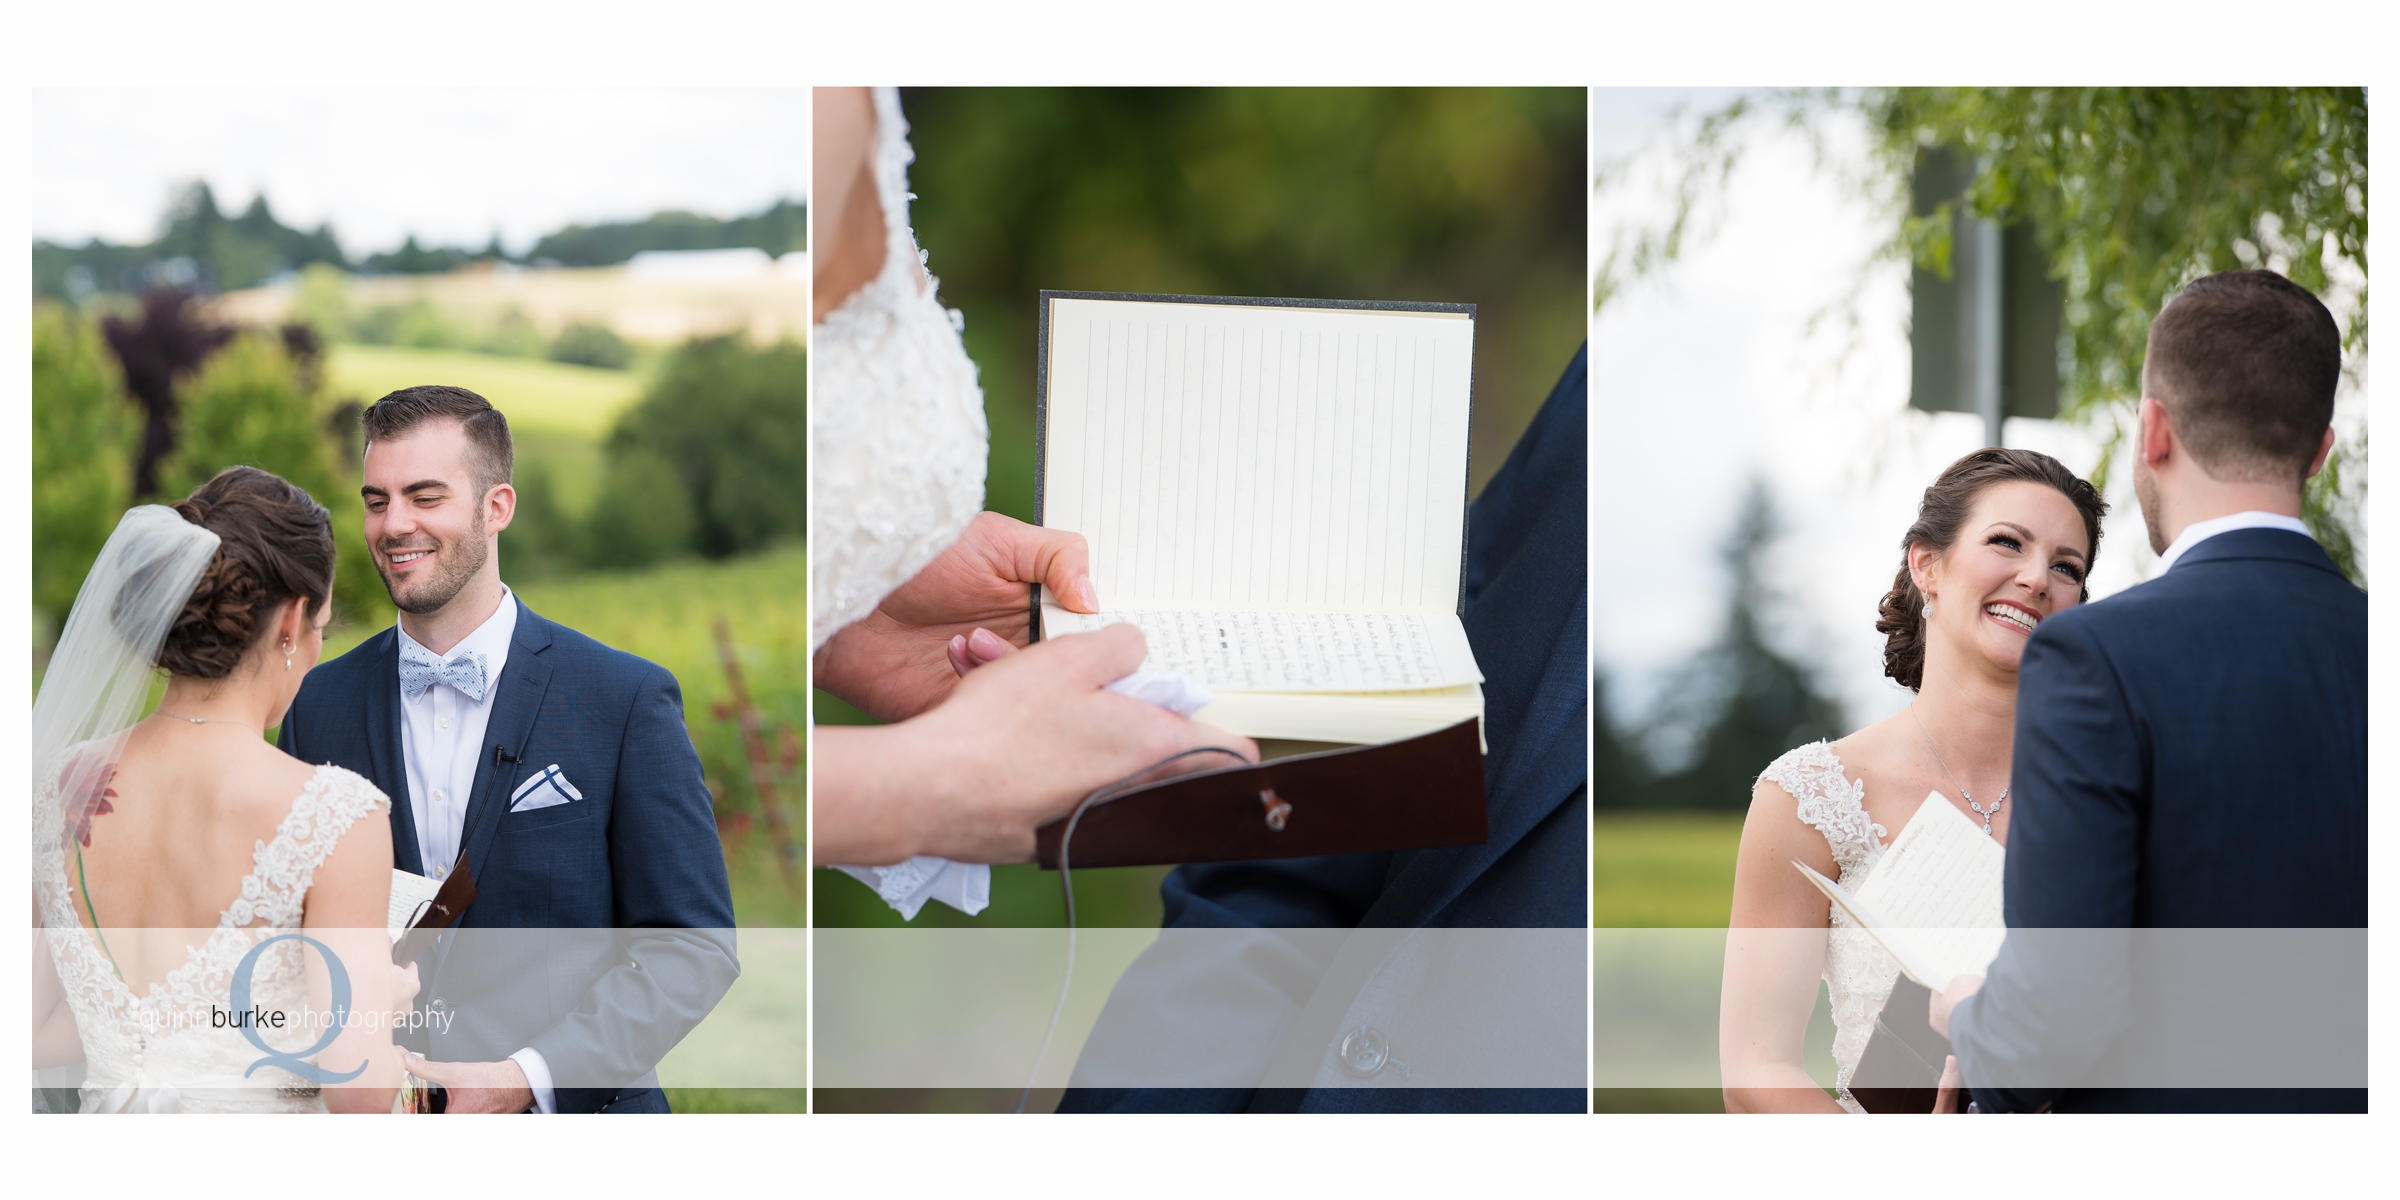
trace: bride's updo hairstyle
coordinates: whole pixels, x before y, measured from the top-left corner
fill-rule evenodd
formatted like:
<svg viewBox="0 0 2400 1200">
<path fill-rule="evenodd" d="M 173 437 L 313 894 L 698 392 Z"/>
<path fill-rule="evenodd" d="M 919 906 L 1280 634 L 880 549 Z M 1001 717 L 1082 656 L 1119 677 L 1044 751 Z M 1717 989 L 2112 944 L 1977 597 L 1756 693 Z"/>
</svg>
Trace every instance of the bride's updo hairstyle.
<svg viewBox="0 0 2400 1200">
<path fill-rule="evenodd" d="M 1912 548 L 1925 545 L 1938 555 L 1949 551 L 1981 493 L 1995 484 L 2017 481 L 2041 484 L 2062 493 L 2079 511 L 2086 529 L 2090 559 L 2096 559 L 2107 504 L 2093 486 L 2048 455 L 2021 449 L 1989 447 L 1968 454 L 1950 465 L 1923 494 L 1917 516 L 1903 538 L 1901 562 L 1892 587 L 1880 604 L 1876 630 L 1888 636 L 1884 655 L 1886 675 L 1913 691 L 1921 687 L 1925 655 L 1924 597 L 1913 580 L 1907 559 Z M 2089 599 L 2088 584 L 2079 592 L 2079 602 Z"/>
<path fill-rule="evenodd" d="M 225 679 L 264 635 L 274 612 L 295 597 L 306 600 L 305 612 L 312 621 L 319 606 L 329 602 L 336 558 L 328 511 L 302 489 L 273 474 L 250 466 L 227 468 L 172 508 L 189 522 L 218 534 L 220 544 L 160 648 L 157 664 L 173 675 Z"/>
</svg>

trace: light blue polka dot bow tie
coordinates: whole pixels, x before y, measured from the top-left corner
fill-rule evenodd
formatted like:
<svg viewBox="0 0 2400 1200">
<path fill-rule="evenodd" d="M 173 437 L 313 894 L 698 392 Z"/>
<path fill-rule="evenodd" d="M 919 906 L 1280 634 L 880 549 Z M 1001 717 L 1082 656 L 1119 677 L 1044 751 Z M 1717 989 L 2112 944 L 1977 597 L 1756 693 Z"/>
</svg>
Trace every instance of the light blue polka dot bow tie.
<svg viewBox="0 0 2400 1200">
<path fill-rule="evenodd" d="M 470 651 L 446 662 L 415 646 L 403 646 L 400 664 L 400 678 L 404 696 L 412 700 L 420 696 L 436 681 L 445 682 L 479 703 L 484 699 L 488 683 L 484 658 L 481 654 Z"/>
</svg>

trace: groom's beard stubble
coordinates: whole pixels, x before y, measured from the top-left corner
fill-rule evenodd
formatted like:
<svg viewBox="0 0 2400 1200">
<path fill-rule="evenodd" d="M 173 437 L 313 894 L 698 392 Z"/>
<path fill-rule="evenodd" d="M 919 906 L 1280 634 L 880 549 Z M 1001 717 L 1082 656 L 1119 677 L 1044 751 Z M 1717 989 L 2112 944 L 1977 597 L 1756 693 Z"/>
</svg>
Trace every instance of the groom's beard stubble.
<svg viewBox="0 0 2400 1200">
<path fill-rule="evenodd" d="M 2154 553 L 2163 555 L 2170 543 L 2165 536 L 2161 520 L 2161 508 L 2155 476 L 2137 454 L 2132 468 L 2137 502 L 2143 515 L 2149 544 Z"/>
<path fill-rule="evenodd" d="M 427 547 L 394 541 L 381 546 L 375 564 L 395 607 L 418 616 L 436 612 L 448 604 L 483 566 L 489 553 L 484 523 L 479 513 L 467 538 L 451 542 L 436 541 L 427 559 L 431 569 L 405 585 L 398 584 L 385 564 L 389 555 Z"/>
</svg>

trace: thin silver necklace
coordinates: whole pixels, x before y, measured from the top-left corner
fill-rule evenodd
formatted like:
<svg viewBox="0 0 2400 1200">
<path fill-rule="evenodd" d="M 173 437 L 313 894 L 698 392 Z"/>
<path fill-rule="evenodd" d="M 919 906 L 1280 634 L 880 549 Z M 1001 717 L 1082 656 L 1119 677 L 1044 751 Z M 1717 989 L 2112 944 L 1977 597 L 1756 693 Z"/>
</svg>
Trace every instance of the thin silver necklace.
<svg viewBox="0 0 2400 1200">
<path fill-rule="evenodd" d="M 1947 766 L 1912 703 L 1908 708 L 1930 750 L 1948 778 L 1958 789 L 1972 811 L 1983 819 L 1983 830 L 1988 836 L 1993 834 L 1992 821 L 2008 798 L 2009 788 L 2005 786 L 1988 810 L 1975 800 Z"/>
<path fill-rule="evenodd" d="M 227 723 L 236 724 L 259 733 L 263 736 L 263 729 L 257 726 L 252 726 L 238 719 L 190 717 L 158 710 L 154 715 L 195 724 L 216 723 Z"/>
</svg>

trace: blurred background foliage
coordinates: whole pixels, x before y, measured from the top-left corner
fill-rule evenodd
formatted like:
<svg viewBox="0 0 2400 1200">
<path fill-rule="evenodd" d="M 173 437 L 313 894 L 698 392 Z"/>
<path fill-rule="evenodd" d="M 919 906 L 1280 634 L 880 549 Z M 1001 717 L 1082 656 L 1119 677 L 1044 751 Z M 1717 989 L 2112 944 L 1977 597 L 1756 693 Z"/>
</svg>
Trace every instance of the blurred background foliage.
<svg viewBox="0 0 2400 1200">
<path fill-rule="evenodd" d="M 184 187 L 160 222 L 160 236 L 150 243 L 121 245 L 94 238 L 79 246 L 33 240 L 33 280 L 36 297 L 79 302 L 101 291 L 134 294 L 161 285 L 187 286 L 210 292 L 247 289 L 316 264 L 367 274 L 439 274 L 477 263 L 504 263 L 540 267 L 596 267 L 623 264 L 642 252 L 754 248 L 775 256 L 805 249 L 805 205 L 781 200 L 758 213 L 728 219 L 668 210 L 638 221 L 568 226 L 541 237 L 523 254 L 509 255 L 496 235 L 485 247 L 421 247 L 412 234 L 400 247 L 350 260 L 328 224 L 307 232 L 283 225 L 261 194 L 238 216 L 225 216 L 206 181 Z"/>
<path fill-rule="evenodd" d="M 913 225 L 945 304 L 963 313 L 965 346 L 979 366 L 992 440 L 986 507 L 1032 520 L 1036 303 L 1043 288 L 1244 296 L 1463 302 L 1477 304 L 1472 489 L 1498 468 L 1585 335 L 1585 91 L 1579 89 L 902 89 L 916 159 L 910 169 Z M 935 903 L 922 910 L 916 925 L 1059 925 L 1064 916 L 1057 876 L 1023 864 L 995 868 L 992 906 L 973 920 Z M 1090 925 L 1155 926 L 1163 868 L 1075 871 L 1078 918 Z M 820 926 L 901 925 L 871 890 L 833 872 L 819 872 L 815 904 Z M 816 719 L 830 724 L 866 720 L 835 698 L 817 693 Z"/>
<path fill-rule="evenodd" d="M 1070 289 L 1246 296 L 1465 302 L 1477 304 L 1473 489 L 1496 470 L 1583 338 L 1585 99 L 1577 89 L 903 89 L 915 152 L 912 220 L 946 304 L 964 313 L 967 348 L 979 365 L 994 437 L 987 507 L 1030 520 L 1037 292 Z"/>
<path fill-rule="evenodd" d="M 1619 231 L 1594 280 L 1594 303 L 1602 305 L 1632 282 L 1665 268 L 1707 237 L 1711 205 L 1764 124 L 1815 132 L 1836 112 L 1862 116 L 1873 137 L 1873 167 L 1853 185 L 1892 215 L 1884 256 L 1948 273 L 1952 212 L 1962 210 L 2003 223 L 2030 222 L 2064 291 L 2060 418 L 2100 430 L 2107 449 L 2092 477 L 2102 487 L 2133 420 L 2149 323 L 2166 300 L 2201 274 L 2249 268 L 2273 269 L 2326 298 L 2343 326 L 2346 371 L 2358 386 L 2367 353 L 2367 100 L 2363 87 L 2256 87 L 2248 88 L 1909 88 L 1792 91 L 1745 97 L 1700 117 L 1677 152 L 1670 215 L 1657 225 Z M 2363 555 L 2368 441 L 2363 423 L 2305 490 L 2303 517 L 2354 582 L 2367 583 Z M 1910 216 L 1910 177 L 1920 150 L 1936 146 L 1961 148 L 1980 164 L 1961 192 L 1922 217 Z M 1627 186 L 1623 165 L 1597 173 L 1596 189 Z"/>
</svg>

